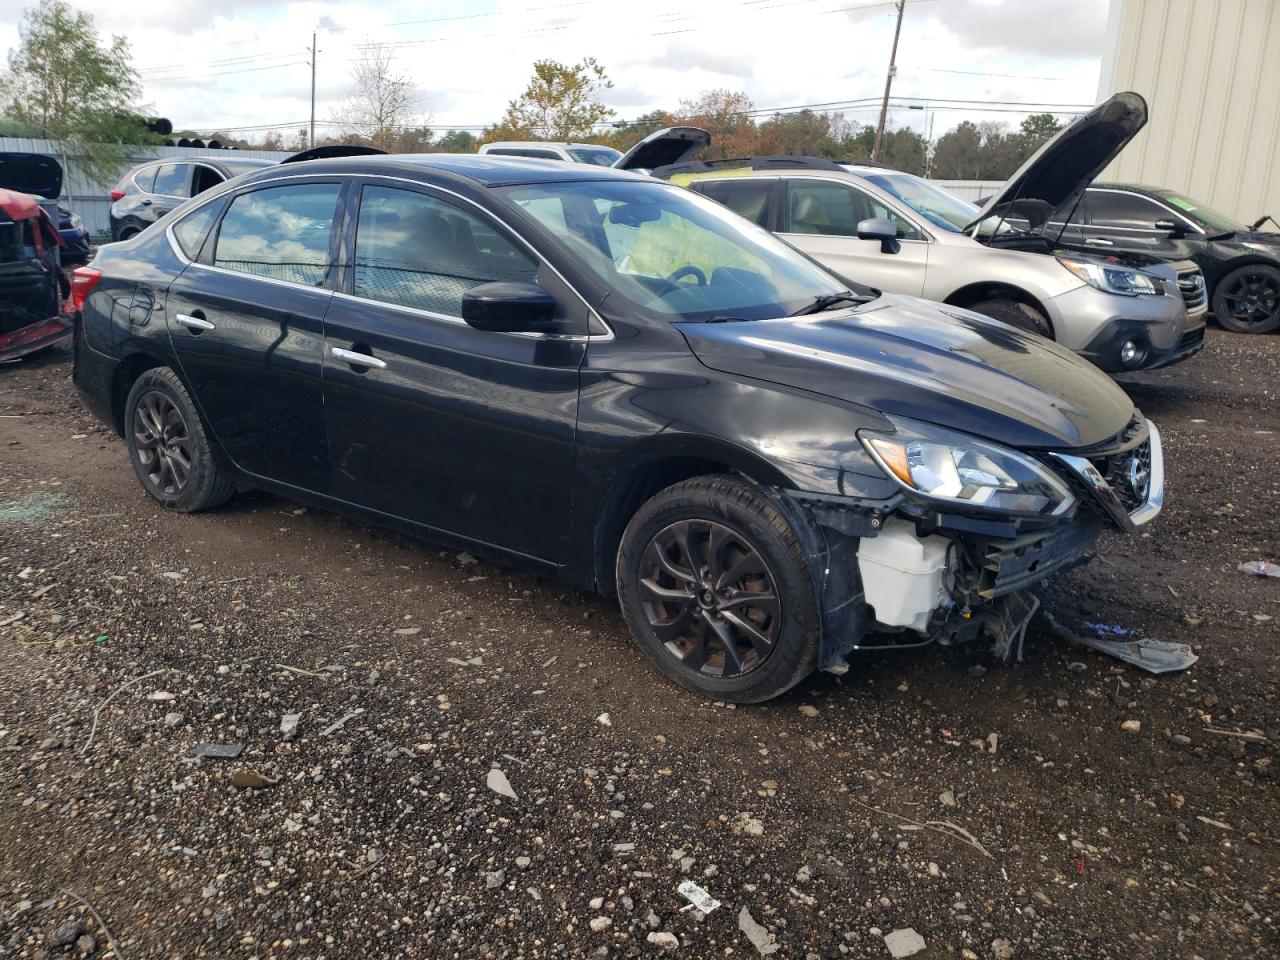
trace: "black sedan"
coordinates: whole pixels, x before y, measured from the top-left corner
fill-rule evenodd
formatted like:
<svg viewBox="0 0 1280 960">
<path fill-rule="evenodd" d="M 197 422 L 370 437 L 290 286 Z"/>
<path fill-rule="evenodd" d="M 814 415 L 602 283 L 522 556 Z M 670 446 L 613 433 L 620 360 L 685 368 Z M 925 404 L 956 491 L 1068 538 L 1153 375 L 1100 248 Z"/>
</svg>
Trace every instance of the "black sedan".
<svg viewBox="0 0 1280 960">
<path fill-rule="evenodd" d="M 1171 260 L 1193 260 L 1203 272 L 1214 317 L 1225 329 L 1247 333 L 1266 333 L 1280 328 L 1280 232 L 1260 230 L 1268 217 L 1247 226 L 1182 194 L 1166 189 L 1118 183 L 1096 183 L 1089 188 L 1063 234 L 1063 241 L 1102 251 L 1147 253 Z"/>
<path fill-rule="evenodd" d="M 554 162 L 473 156 L 401 156 L 317 161 L 251 173 L 183 205 L 140 236 L 105 248 L 77 274 L 74 379 L 92 409 L 124 436 L 140 485 L 164 507 L 185 512 L 217 507 L 246 485 L 332 508 L 616 596 L 639 646 L 675 681 L 719 698 L 752 702 L 778 695 L 816 669 L 842 670 L 854 649 L 985 639 L 1011 656 L 1037 604 L 1027 591 L 1047 576 L 1088 559 L 1104 529 L 1133 533 L 1155 517 L 1164 499 L 1160 435 L 1105 374 L 1049 341 L 966 311 L 849 285 L 724 207 L 679 187 L 638 175 Z"/>
</svg>

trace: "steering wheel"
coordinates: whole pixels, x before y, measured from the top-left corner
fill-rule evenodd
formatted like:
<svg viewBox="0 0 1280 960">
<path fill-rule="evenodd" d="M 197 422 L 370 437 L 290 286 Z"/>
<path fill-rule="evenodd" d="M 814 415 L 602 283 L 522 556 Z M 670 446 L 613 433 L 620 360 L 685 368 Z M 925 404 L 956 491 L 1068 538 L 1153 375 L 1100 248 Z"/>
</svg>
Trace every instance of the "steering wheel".
<svg viewBox="0 0 1280 960">
<path fill-rule="evenodd" d="M 705 273 L 695 265 L 686 265 L 679 268 L 669 275 L 663 282 L 663 293 L 669 292 L 676 287 L 680 280 L 688 276 L 696 277 L 698 286 L 707 286 L 707 279 Z"/>
</svg>

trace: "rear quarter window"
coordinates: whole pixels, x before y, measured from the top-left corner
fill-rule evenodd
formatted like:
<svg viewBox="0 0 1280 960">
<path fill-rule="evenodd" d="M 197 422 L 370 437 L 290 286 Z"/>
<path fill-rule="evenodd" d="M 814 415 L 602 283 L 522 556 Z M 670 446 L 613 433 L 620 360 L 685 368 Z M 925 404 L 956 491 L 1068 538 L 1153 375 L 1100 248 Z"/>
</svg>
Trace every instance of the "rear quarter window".
<svg viewBox="0 0 1280 960">
<path fill-rule="evenodd" d="M 195 260 L 198 256 L 211 227 L 216 220 L 221 204 L 217 199 L 199 208 L 181 219 L 173 228 L 173 234 L 179 246 L 188 259 Z"/>
</svg>

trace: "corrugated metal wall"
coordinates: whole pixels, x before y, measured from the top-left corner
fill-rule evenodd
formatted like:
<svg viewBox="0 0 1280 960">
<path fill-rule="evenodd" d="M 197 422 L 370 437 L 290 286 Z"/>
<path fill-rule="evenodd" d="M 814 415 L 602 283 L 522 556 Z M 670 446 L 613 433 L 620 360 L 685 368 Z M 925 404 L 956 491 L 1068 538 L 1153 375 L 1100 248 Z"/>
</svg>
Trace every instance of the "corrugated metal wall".
<svg viewBox="0 0 1280 960">
<path fill-rule="evenodd" d="M 110 190 L 118 179 L 119 174 L 108 183 L 100 183 L 90 180 L 76 164 L 74 157 L 68 157 L 65 164 L 63 192 L 59 202 L 76 212 L 95 239 L 105 239 L 109 234 Z M 121 175 L 130 167 L 145 160 L 158 157 L 192 157 L 232 156 L 255 157 L 278 160 L 288 157 L 291 152 L 263 151 L 229 151 L 157 146 L 139 146 L 132 149 L 130 157 L 120 170 Z M 0 152 L 20 152 L 49 154 L 63 161 L 62 145 L 57 141 L 22 138 L 0 138 Z"/>
<path fill-rule="evenodd" d="M 1112 0 L 1109 46 L 1101 68 L 1100 99 L 1120 90 L 1136 90 L 1149 101 L 1150 122 L 1102 177 L 1171 188 L 1248 223 L 1267 212 L 1280 217 L 1280 4 L 1277 0 Z"/>
</svg>

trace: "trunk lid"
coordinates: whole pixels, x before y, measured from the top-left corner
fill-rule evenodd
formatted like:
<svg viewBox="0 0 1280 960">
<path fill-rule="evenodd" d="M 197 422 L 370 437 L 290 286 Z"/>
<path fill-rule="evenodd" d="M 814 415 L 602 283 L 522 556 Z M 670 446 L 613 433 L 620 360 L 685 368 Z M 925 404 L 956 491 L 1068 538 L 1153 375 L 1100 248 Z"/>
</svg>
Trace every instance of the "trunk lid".
<svg viewBox="0 0 1280 960">
<path fill-rule="evenodd" d="M 59 162 L 52 156 L 34 153 L 0 152 L 0 188 L 56 200 L 61 191 L 63 182 L 63 171 Z"/>
<path fill-rule="evenodd" d="M 659 167 L 682 162 L 691 158 L 710 143 L 710 133 L 700 128 L 689 126 L 674 126 L 656 131 L 640 141 L 614 163 L 614 168 L 646 172 Z"/>
<path fill-rule="evenodd" d="M 978 217 L 966 227 L 966 232 L 993 215 L 1012 215 L 1029 220 L 1032 229 L 1039 228 L 1055 211 L 1072 208 L 1088 186 L 1147 123 L 1148 109 L 1145 99 L 1136 92 L 1122 92 L 1114 95 L 1079 117 L 1040 148 L 987 200 Z"/>
</svg>

